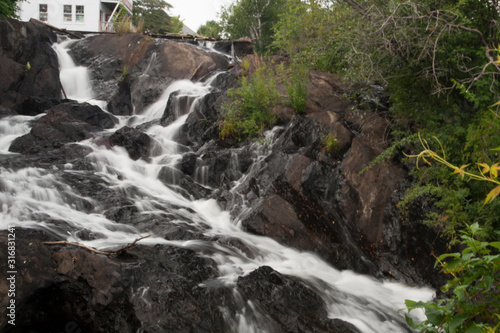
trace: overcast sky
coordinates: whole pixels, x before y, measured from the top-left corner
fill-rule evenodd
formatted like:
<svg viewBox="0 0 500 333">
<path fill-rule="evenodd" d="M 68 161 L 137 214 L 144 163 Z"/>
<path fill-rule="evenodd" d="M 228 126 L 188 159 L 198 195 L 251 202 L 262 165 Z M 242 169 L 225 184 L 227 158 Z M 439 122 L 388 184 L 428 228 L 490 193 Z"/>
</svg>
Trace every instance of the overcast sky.
<svg viewBox="0 0 500 333">
<path fill-rule="evenodd" d="M 234 0 L 165 0 L 173 6 L 169 13 L 175 16 L 180 15 L 180 19 L 191 29 L 196 32 L 200 25 L 204 24 L 207 20 L 217 20 L 218 18 L 217 14 L 220 12 L 222 6 L 230 4 Z"/>
</svg>

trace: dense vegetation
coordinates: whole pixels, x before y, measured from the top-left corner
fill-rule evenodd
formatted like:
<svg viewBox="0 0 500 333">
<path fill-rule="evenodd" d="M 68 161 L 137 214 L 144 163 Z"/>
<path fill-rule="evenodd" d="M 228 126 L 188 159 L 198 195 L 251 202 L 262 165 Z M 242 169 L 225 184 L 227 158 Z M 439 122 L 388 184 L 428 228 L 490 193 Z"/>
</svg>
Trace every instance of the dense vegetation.
<svg viewBox="0 0 500 333">
<path fill-rule="evenodd" d="M 17 16 L 17 12 L 19 8 L 19 2 L 24 0 L 3 0 L 1 1 L 0 2 L 0 17 L 16 18 Z"/>
<path fill-rule="evenodd" d="M 428 320 L 422 324 L 411 324 L 422 331 L 471 332 L 492 332 L 499 329 L 500 318 L 498 313 L 500 274 L 499 244 L 500 216 L 499 157 L 500 137 L 500 87 L 498 83 L 500 72 L 500 2 L 496 0 L 348 0 L 338 1 L 316 0 L 266 0 L 252 1 L 240 0 L 222 11 L 220 26 L 230 38 L 249 37 L 255 41 L 258 52 L 265 54 L 287 53 L 291 60 L 311 68 L 338 73 L 358 89 L 376 84 L 384 87 L 390 99 L 389 111 L 382 114 L 393 123 L 391 137 L 393 145 L 373 163 L 397 157 L 409 167 L 415 185 L 408 189 L 400 205 L 403 213 L 413 208 L 417 199 L 427 201 L 433 208 L 427 215 L 425 222 L 440 231 L 452 246 L 458 244 L 466 250 L 437 258 L 445 273 L 450 274 L 450 281 L 443 290 L 444 298 L 435 303 L 420 304 L 408 303 L 409 308 L 424 307 Z M 234 100 L 251 105 L 252 97 L 248 89 L 251 83 L 247 76 L 242 81 L 242 88 L 233 93 Z M 237 107 L 237 117 L 231 116 L 231 128 L 237 129 L 248 120 L 244 115 L 259 113 L 258 107 L 249 111 Z M 433 152 L 438 159 L 428 155 L 417 162 L 408 155 L 421 156 L 422 151 Z M 265 127 L 267 120 L 251 130 L 256 131 Z M 235 114 L 234 108 L 228 108 L 228 115 Z M 334 146 L 334 138 L 330 138 L 330 145 Z M 270 95 L 275 95 L 270 84 Z"/>
<path fill-rule="evenodd" d="M 197 33 L 198 35 L 206 37 L 210 37 L 215 39 L 219 38 L 222 32 L 222 28 L 221 27 L 217 22 L 213 20 L 210 20 L 203 24 L 198 28 Z"/>
<path fill-rule="evenodd" d="M 180 33 L 182 29 L 183 24 L 179 17 L 173 17 L 167 14 L 166 9 L 172 8 L 172 5 L 163 0 L 134 0 L 133 22 L 135 26 L 140 27 L 140 30 L 148 31 L 156 33 L 164 33 L 169 32 Z"/>
</svg>

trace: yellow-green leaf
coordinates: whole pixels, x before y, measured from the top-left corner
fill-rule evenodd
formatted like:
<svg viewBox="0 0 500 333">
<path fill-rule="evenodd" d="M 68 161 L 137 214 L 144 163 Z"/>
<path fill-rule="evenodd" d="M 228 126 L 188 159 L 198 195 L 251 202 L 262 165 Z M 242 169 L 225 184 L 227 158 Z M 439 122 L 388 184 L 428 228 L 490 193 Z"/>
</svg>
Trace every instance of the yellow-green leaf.
<svg viewBox="0 0 500 333">
<path fill-rule="evenodd" d="M 460 174 L 463 178 L 464 176 L 465 170 L 463 170 L 471 164 L 466 164 L 468 165 L 463 165 L 459 168 L 455 167 L 455 169 L 453 173 L 454 174 Z"/>
<path fill-rule="evenodd" d="M 499 165 L 500 163 L 496 163 L 490 167 L 490 174 L 495 178 L 499 177 L 498 176 L 498 171 L 500 171 L 500 167 Z"/>
<path fill-rule="evenodd" d="M 483 169 L 481 172 L 483 174 L 485 174 L 489 172 L 490 170 L 490 166 L 488 164 L 484 163 L 476 163 L 480 166 L 484 168 Z"/>
<path fill-rule="evenodd" d="M 484 205 L 488 203 L 490 201 L 497 197 L 500 193 L 500 185 L 494 188 L 494 189 L 490 191 L 485 200 Z"/>
</svg>

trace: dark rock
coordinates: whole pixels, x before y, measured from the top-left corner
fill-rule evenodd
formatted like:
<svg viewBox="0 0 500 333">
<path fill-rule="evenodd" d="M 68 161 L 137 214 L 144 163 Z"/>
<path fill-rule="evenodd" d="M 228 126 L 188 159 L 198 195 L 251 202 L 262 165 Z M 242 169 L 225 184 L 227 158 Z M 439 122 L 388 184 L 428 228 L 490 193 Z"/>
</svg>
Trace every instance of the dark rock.
<svg viewBox="0 0 500 333">
<path fill-rule="evenodd" d="M 118 84 L 116 79 L 121 77 L 126 66 L 131 85 L 131 94 L 136 113 L 140 113 L 149 105 L 155 101 L 168 86 L 175 80 L 183 79 L 198 80 L 213 71 L 228 69 L 228 62 L 224 56 L 216 53 L 207 53 L 191 44 L 172 41 L 154 43 L 155 39 L 137 34 L 127 34 L 122 36 L 108 35 L 100 35 L 87 38 L 74 44 L 71 51 L 79 63 L 89 67 L 95 88 L 98 93 L 97 98 L 102 99 L 115 95 L 118 90 Z"/>
<path fill-rule="evenodd" d="M 17 170 L 28 167 L 42 168 L 47 169 L 52 169 L 56 168 L 60 170 L 66 169 L 69 167 L 79 170 L 93 170 L 93 167 L 85 160 L 85 156 L 89 154 L 92 150 L 91 148 L 76 144 L 67 144 L 55 150 L 53 145 L 46 145 L 47 150 L 42 149 L 42 146 L 38 146 L 40 143 L 36 141 L 27 141 L 30 136 L 20 138 L 20 141 L 15 144 L 23 144 L 22 150 L 25 151 L 32 152 L 37 155 L 9 155 L 3 156 L 0 160 L 0 165 L 6 168 Z M 36 142 L 38 152 L 45 152 L 42 154 L 36 154 L 35 149 L 30 149 L 29 144 L 33 144 Z"/>
<path fill-rule="evenodd" d="M 233 298 L 230 289 L 221 285 L 208 288 L 200 285 L 217 276 L 218 271 L 213 260 L 198 257 L 192 250 L 162 246 L 149 247 L 137 246 L 121 257 L 110 258 L 72 247 L 43 245 L 40 241 L 55 240 L 44 233 L 16 229 L 16 259 L 17 269 L 24 274 L 16 274 L 16 327 L 7 325 L 7 296 L 0 300 L 2 317 L 0 327 L 7 332 L 9 327 L 11 332 L 65 331 L 69 328 L 78 329 L 83 332 L 134 332 L 140 329 L 147 331 L 174 331 L 217 332 L 227 331 L 220 306 L 232 307 Z M 6 295 L 9 287 L 6 278 L 0 281 L 0 291 Z M 0 254 L 2 270 L 6 271 L 7 255 L 4 250 Z M 7 241 L 6 231 L 1 231 L 0 242 L 5 245 Z"/>
<path fill-rule="evenodd" d="M 92 132 L 114 126 L 114 120 L 110 115 L 102 111 L 99 107 L 84 103 L 71 102 L 67 102 L 58 105 L 50 109 L 45 116 L 36 121 L 29 133 L 14 140 L 9 149 L 9 151 L 27 154 L 35 154 L 55 148 L 60 148 L 66 143 L 79 141 L 92 137 Z"/>
<path fill-rule="evenodd" d="M 194 176 L 195 170 L 196 170 L 197 162 L 198 157 L 193 153 L 187 153 L 182 156 L 181 164 L 180 166 L 180 170 L 185 174 L 189 176 Z"/>
<path fill-rule="evenodd" d="M 124 79 L 119 81 L 118 86 L 118 90 L 116 94 L 112 96 L 110 101 L 108 103 L 107 107 L 110 112 L 115 115 L 131 115 L 133 111 L 133 108 L 131 96 L 131 88 L 130 83 L 128 79 Z"/>
<path fill-rule="evenodd" d="M 166 184 L 171 185 L 179 185 L 181 180 L 184 176 L 182 172 L 177 169 L 173 167 L 167 166 L 163 166 L 158 176 L 158 180 L 159 179 Z"/>
<path fill-rule="evenodd" d="M 232 51 L 234 51 L 234 55 L 241 58 L 254 52 L 253 45 L 250 39 L 241 38 L 241 39 L 230 41 L 232 40 L 228 40 L 218 41 L 214 42 L 214 49 L 227 54 L 231 55 Z"/>
<path fill-rule="evenodd" d="M 197 150 L 205 143 L 218 138 L 216 133 L 214 133 L 213 128 L 209 125 L 216 122 L 217 117 L 222 101 L 223 92 L 213 92 L 206 95 L 196 102 L 196 109 L 188 115 L 188 117 L 178 133 L 177 138 L 178 142 L 187 146 L 190 146 L 192 149 Z"/>
<path fill-rule="evenodd" d="M 30 22 L 21 22 L 12 19 L 0 18 L 0 31 L 2 31 L 0 38 L 0 60 L 2 64 L 0 71 L 0 93 L 10 90 L 16 91 L 27 96 L 33 96 L 49 98 L 61 98 L 61 85 L 59 79 L 59 67 L 56 54 L 51 46 L 56 40 L 56 36 L 48 27 Z"/>
<path fill-rule="evenodd" d="M 61 103 L 62 101 L 58 99 L 51 99 L 43 97 L 30 96 L 24 95 L 14 91 L 10 91 L 0 96 L 0 105 L 11 110 L 20 115 L 33 116 L 45 112 L 51 108 Z"/>
<path fill-rule="evenodd" d="M 112 145 L 116 145 L 121 146 L 125 148 L 129 154 L 131 159 L 136 160 L 140 158 L 148 158 L 151 151 L 152 139 L 146 134 L 137 129 L 125 126 L 117 131 L 110 137 L 110 141 Z"/>
<path fill-rule="evenodd" d="M 282 331 L 285 327 L 287 332 L 335 332 L 360 333 L 353 325 L 338 319 L 334 321 L 328 318 L 322 299 L 310 289 L 304 286 L 294 278 L 283 275 L 275 271 L 270 267 L 266 266 L 262 266 L 249 274 L 238 278 L 237 287 L 245 297 L 253 302 L 255 308 L 260 310 L 265 316 L 260 320 L 268 320 L 271 322 L 259 324 L 271 330 Z"/>
</svg>

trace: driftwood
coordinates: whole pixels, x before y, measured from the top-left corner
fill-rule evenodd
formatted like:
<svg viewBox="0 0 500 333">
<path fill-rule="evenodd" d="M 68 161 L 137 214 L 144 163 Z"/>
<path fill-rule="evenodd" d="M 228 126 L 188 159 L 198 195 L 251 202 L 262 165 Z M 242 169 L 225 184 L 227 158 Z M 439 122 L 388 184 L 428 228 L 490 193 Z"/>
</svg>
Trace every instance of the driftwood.
<svg viewBox="0 0 500 333">
<path fill-rule="evenodd" d="M 148 235 L 143 237 L 142 237 L 135 240 L 131 243 L 124 246 L 116 250 L 112 251 L 103 251 L 81 244 L 72 242 L 64 241 L 50 241 L 42 242 L 42 244 L 49 245 L 70 245 L 80 247 L 88 250 L 95 253 L 109 256 L 122 254 L 125 251 L 132 248 L 134 244 L 143 239 L 150 237 L 152 235 Z"/>
</svg>

